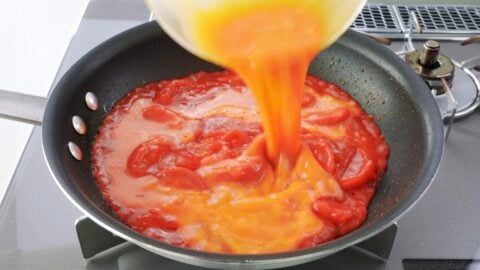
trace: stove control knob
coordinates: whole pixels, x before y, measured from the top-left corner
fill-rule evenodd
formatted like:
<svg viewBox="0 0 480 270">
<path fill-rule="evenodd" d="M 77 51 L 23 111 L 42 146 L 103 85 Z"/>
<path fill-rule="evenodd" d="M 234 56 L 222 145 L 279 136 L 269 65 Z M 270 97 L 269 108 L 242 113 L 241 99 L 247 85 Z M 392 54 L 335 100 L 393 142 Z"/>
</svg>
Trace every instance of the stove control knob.
<svg viewBox="0 0 480 270">
<path fill-rule="evenodd" d="M 440 44 L 436 41 L 432 40 L 429 40 L 424 43 L 424 48 L 422 52 L 419 60 L 420 64 L 421 65 L 428 68 L 435 68 L 439 66 L 438 59 L 439 52 L 440 48 Z"/>
</svg>

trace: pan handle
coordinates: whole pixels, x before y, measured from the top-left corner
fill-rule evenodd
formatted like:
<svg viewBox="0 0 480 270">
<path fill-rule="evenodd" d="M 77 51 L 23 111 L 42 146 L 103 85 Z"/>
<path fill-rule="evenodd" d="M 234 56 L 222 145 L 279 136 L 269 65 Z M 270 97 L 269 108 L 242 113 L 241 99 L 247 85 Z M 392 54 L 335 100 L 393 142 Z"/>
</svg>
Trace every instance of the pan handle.
<svg viewBox="0 0 480 270">
<path fill-rule="evenodd" d="M 0 89 L 0 118 L 3 118 L 27 123 L 37 125 L 41 125 L 44 113 L 48 99 L 46 97 L 42 97 L 36 96 L 20 93 L 3 90 Z"/>
</svg>

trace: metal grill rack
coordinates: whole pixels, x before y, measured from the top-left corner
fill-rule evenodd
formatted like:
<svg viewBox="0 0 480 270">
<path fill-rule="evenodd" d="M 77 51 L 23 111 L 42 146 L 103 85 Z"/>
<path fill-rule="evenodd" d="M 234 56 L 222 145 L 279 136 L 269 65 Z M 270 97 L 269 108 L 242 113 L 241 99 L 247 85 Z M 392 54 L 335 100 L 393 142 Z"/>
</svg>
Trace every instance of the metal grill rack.
<svg viewBox="0 0 480 270">
<path fill-rule="evenodd" d="M 353 23 L 352 27 L 358 30 L 367 32 L 371 31 L 380 32 L 397 33 L 401 33 L 401 29 L 398 22 L 397 18 L 395 16 L 392 6 L 376 4 L 369 4 L 364 7 L 362 11 Z"/>
<path fill-rule="evenodd" d="M 425 33 L 442 33 L 447 32 L 466 33 L 470 33 L 472 34 L 480 32 L 480 6 L 397 6 L 398 13 L 400 17 L 400 20 L 405 29 L 408 23 L 409 18 L 409 14 L 411 11 L 415 12 L 420 22 L 422 28 Z"/>
<path fill-rule="evenodd" d="M 462 36 L 467 37 L 476 34 L 480 34 L 480 5 L 473 6 L 437 5 L 401 5 L 397 6 L 381 4 L 369 3 L 363 9 L 351 27 L 359 31 L 368 32 L 383 33 L 387 36 L 392 37 L 400 36 L 408 27 L 409 16 L 412 11 L 417 15 L 424 35 L 437 35 Z"/>
</svg>

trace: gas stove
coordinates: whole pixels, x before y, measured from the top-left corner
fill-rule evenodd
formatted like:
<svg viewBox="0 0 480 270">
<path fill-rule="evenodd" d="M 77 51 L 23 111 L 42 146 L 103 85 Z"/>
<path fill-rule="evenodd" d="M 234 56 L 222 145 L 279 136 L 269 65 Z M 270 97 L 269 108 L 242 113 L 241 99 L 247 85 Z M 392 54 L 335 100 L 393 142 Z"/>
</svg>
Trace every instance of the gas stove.
<svg viewBox="0 0 480 270">
<path fill-rule="evenodd" d="M 462 41 L 480 34 L 480 6 L 421 6 L 368 4 L 352 26 L 355 30 L 391 40 L 391 44 L 387 46 L 401 57 L 405 58 L 427 78 L 440 74 L 431 84 L 432 92 L 442 112 L 449 135 L 446 141 L 443 159 L 432 185 L 418 204 L 392 227 L 368 241 L 324 259 L 289 269 L 470 269 L 480 269 L 480 153 L 480 114 L 474 111 L 479 102 L 478 92 L 480 43 L 476 43 L 478 38 L 470 38 L 472 45 L 462 46 Z M 49 173 L 41 149 L 41 129 L 37 127 L 33 132 L 4 199 L 0 204 L 0 269 L 194 269 L 195 267 L 171 261 L 148 252 L 129 243 L 122 243 L 107 233 L 103 242 L 89 238 L 89 230 L 98 230 L 89 220 L 79 218 L 83 215 L 66 198 L 57 187 Z M 103 1 L 91 2 L 66 54 L 57 76 L 57 81 L 72 64 L 93 47 L 110 37 L 124 30 L 149 20 L 149 14 L 142 1 Z M 111 244 L 120 244 L 112 248 L 95 254 Z M 92 257 L 85 261 L 83 256 Z"/>
</svg>

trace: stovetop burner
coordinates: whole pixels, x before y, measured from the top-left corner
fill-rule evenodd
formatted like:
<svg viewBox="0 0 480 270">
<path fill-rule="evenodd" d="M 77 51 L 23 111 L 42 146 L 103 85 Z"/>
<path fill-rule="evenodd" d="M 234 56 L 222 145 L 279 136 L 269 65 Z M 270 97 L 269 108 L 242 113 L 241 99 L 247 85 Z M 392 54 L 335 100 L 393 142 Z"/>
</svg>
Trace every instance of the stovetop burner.
<svg viewBox="0 0 480 270">
<path fill-rule="evenodd" d="M 480 70 L 480 57 L 478 56 L 459 62 L 447 55 L 440 53 L 441 43 L 435 40 L 430 39 L 423 43 L 423 48 L 416 48 L 413 43 L 413 38 L 414 33 L 421 33 L 424 31 L 423 26 L 427 26 L 426 22 L 429 18 L 418 17 L 418 14 L 425 16 L 428 13 L 422 12 L 415 8 L 411 9 L 408 16 L 405 13 L 405 6 L 402 15 L 402 20 L 406 24 L 403 29 L 403 50 L 396 52 L 423 79 L 429 87 L 436 101 L 444 121 L 447 125 L 446 134 L 447 139 L 455 120 L 460 120 L 473 114 L 480 105 L 480 83 L 476 73 Z M 480 35 L 476 35 L 465 39 L 458 43 L 463 46 L 470 45 L 480 41 Z M 375 35 L 374 40 L 386 45 L 392 43 L 386 37 Z"/>
<path fill-rule="evenodd" d="M 389 259 L 397 231 L 397 225 L 393 224 L 382 232 L 358 244 L 340 252 L 304 265 L 305 269 L 322 267 L 330 268 L 331 267 L 339 270 L 356 268 L 357 269 L 371 269 L 371 265 L 376 265 L 376 269 L 382 270 L 387 268 L 385 262 Z M 120 245 L 126 241 L 114 235 L 86 217 L 76 220 L 76 230 L 82 254 L 85 259 L 89 259 L 96 256 L 101 256 L 105 255 L 103 252 Z M 155 254 L 144 251 L 144 256 L 150 257 L 150 260 L 157 261 L 156 265 L 160 268 L 166 264 L 170 267 L 180 268 L 185 267 L 185 264 L 178 262 L 170 261 Z M 137 264 L 133 269 L 145 269 Z M 366 268 L 358 265 L 370 265 Z M 192 266 L 187 266 L 191 269 L 198 267 Z M 290 267 L 284 269 L 294 269 L 297 267 Z M 350 260 L 344 260 L 346 256 Z"/>
<path fill-rule="evenodd" d="M 423 49 L 417 49 L 407 52 L 404 56 L 405 62 L 420 76 L 421 76 L 430 88 L 435 96 L 444 95 L 448 88 L 451 88 L 454 77 L 455 66 L 450 58 L 440 53 L 440 45 L 437 41 L 431 40 L 427 40 L 423 45 Z"/>
<path fill-rule="evenodd" d="M 436 101 L 445 123 L 448 124 L 446 131 L 446 136 L 448 139 L 452 125 L 455 120 L 460 120 L 470 115 L 475 112 L 479 105 L 480 94 L 479 89 L 480 85 L 477 78 L 474 74 L 473 70 L 461 64 L 447 56 L 440 53 L 440 43 L 434 40 L 428 40 L 423 44 L 423 48 L 419 49 L 414 48 L 410 39 L 412 36 L 406 36 L 407 41 L 405 46 L 409 50 L 396 53 L 403 57 L 406 63 L 410 65 L 417 74 L 424 79 Z"/>
</svg>

